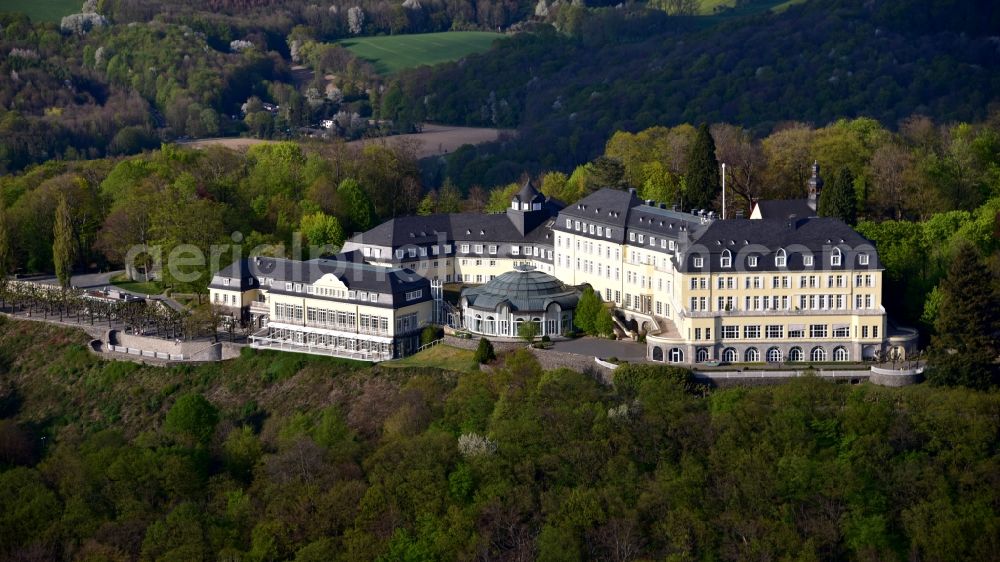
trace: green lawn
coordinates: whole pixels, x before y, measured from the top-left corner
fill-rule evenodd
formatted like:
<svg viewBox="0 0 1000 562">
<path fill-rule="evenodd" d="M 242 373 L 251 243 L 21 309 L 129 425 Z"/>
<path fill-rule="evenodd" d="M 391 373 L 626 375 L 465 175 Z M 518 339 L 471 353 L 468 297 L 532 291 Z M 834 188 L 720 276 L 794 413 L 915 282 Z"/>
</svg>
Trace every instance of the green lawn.
<svg viewBox="0 0 1000 562">
<path fill-rule="evenodd" d="M 405 358 L 382 363 L 382 365 L 390 367 L 430 367 L 463 372 L 473 372 L 479 370 L 478 365 L 473 362 L 474 351 L 461 349 L 442 344 L 438 344 L 421 352 Z"/>
<path fill-rule="evenodd" d="M 123 276 L 111 279 L 113 285 L 125 290 L 150 295 L 158 295 L 164 293 L 164 287 L 157 281 L 144 282 L 138 281 L 129 281 Z"/>
<path fill-rule="evenodd" d="M 403 69 L 424 65 L 430 65 L 459 59 L 469 54 L 488 50 L 495 39 L 502 37 L 502 34 L 487 32 L 470 32 L 464 31 L 421 34 L 354 38 L 339 42 L 357 56 L 373 63 L 379 74 L 388 75 Z"/>
<path fill-rule="evenodd" d="M 59 21 L 63 16 L 81 12 L 83 0 L 0 0 L 0 12 L 22 12 L 26 14 L 34 21 Z"/>
</svg>

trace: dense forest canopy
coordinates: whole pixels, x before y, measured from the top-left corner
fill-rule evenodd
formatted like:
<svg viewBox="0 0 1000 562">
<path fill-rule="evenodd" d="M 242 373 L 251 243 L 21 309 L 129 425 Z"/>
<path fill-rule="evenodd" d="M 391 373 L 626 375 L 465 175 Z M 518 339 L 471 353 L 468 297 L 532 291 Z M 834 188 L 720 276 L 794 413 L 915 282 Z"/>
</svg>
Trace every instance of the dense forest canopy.
<svg viewBox="0 0 1000 562">
<path fill-rule="evenodd" d="M 740 3 L 739 16 L 693 16 L 686 2 L 608 3 L 423 1 L 346 3 L 104 0 L 86 2 L 83 13 L 69 17 L 60 25 L 30 22 L 23 16 L 0 13 L 0 74 L 11 77 L 0 86 L 0 171 L 16 171 L 51 158 L 75 159 L 134 153 L 174 138 L 226 135 L 291 138 L 327 119 L 335 121 L 337 134 L 354 139 L 365 132 L 368 117 L 392 131 L 412 131 L 420 121 L 519 128 L 520 143 L 485 150 L 483 156 L 498 161 L 491 174 L 500 183 L 514 180 L 522 169 L 570 168 L 595 157 L 610 133 L 687 122 L 727 122 L 745 126 L 761 137 L 790 119 L 823 125 L 839 118 L 869 116 L 892 128 L 914 112 L 942 121 L 984 119 L 1000 88 L 1000 54 L 992 37 L 1000 28 L 997 6 L 982 0 L 954 0 L 926 6 L 919 2 L 863 3 L 858 0 L 814 0 L 773 13 L 767 0 Z M 511 31 L 492 51 L 433 68 L 420 68 L 389 82 L 334 42 L 349 36 L 497 28 Z"/>
<path fill-rule="evenodd" d="M 640 40 L 625 40 L 618 34 L 607 38 L 591 32 L 521 34 L 485 54 L 471 56 L 461 63 L 411 71 L 398 79 L 405 95 L 398 112 L 418 113 L 429 120 L 520 128 L 520 143 L 480 151 L 496 160 L 496 175 L 507 174 L 504 163 L 532 164 L 538 168 L 566 168 L 596 157 L 610 133 L 619 130 L 634 132 L 655 125 L 673 125 L 685 122 L 729 122 L 750 128 L 757 136 L 773 132 L 789 119 L 823 125 L 841 118 L 869 116 L 892 128 L 914 112 L 943 121 L 982 119 L 1000 91 L 1000 52 L 989 35 L 967 33 L 963 22 L 945 16 L 934 29 L 908 26 L 907 15 L 926 12 L 923 6 L 891 15 L 880 4 L 816 1 L 790 7 L 784 12 L 734 20 L 697 32 L 660 31 Z M 991 33 L 996 34 L 996 6 L 985 8 L 971 31 L 980 30 L 981 22 L 994 22 Z M 463 83 L 463 88 L 445 88 L 445 84 Z M 588 17 L 600 23 L 602 17 L 599 12 Z"/>
<path fill-rule="evenodd" d="M 3 371 L 0 384 L 0 556 L 16 560 L 80 559 L 95 560 L 573 560 L 708 559 L 909 560 L 995 559 L 1000 551 L 999 394 L 922 386 L 900 389 L 838 385 L 808 377 L 775 387 L 711 390 L 691 384 L 682 369 L 625 367 L 611 388 L 570 370 L 542 372 L 532 356 L 522 351 L 504 358 L 493 373 L 455 374 L 432 369 L 398 370 L 293 354 L 248 353 L 229 364 L 165 368 L 101 361 L 87 353 L 83 334 L 37 323 L 0 322 Z M 43 366 L 35 359 L 41 352 L 51 359 Z"/>
</svg>

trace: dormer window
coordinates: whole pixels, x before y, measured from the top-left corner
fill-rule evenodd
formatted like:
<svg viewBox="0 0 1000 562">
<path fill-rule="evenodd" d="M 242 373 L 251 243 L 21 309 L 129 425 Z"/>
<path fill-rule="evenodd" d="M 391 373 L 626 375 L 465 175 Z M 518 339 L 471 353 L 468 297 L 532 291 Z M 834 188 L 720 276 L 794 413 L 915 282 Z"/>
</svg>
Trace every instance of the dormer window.
<svg viewBox="0 0 1000 562">
<path fill-rule="evenodd" d="M 803 263 L 804 265 L 809 267 L 813 266 L 813 256 L 811 255 L 807 255 L 803 256 Z"/>
<path fill-rule="evenodd" d="M 778 267 L 785 267 L 787 262 L 787 258 L 786 253 L 784 249 L 779 249 L 776 254 L 775 259 L 775 265 Z"/>
<path fill-rule="evenodd" d="M 758 257 L 756 256 L 749 256 L 748 259 L 748 266 L 751 267 L 757 267 L 758 263 Z"/>
<path fill-rule="evenodd" d="M 726 268 L 730 268 L 732 265 L 732 261 L 731 252 L 728 250 L 724 250 L 721 256 L 720 261 L 720 267 Z"/>
<path fill-rule="evenodd" d="M 834 248 L 831 257 L 831 266 L 840 266 L 842 259 L 842 251 L 838 248 Z"/>
<path fill-rule="evenodd" d="M 566 227 L 567 229 L 571 229 L 572 227 L 572 223 L 571 219 L 566 219 Z"/>
<path fill-rule="evenodd" d="M 224 278 L 223 281 L 223 285 L 225 286 L 229 286 L 231 280 L 228 278 Z"/>
<path fill-rule="evenodd" d="M 866 253 L 861 253 L 859 256 L 859 264 L 862 265 L 869 265 L 869 255 Z"/>
<path fill-rule="evenodd" d="M 693 260 L 693 265 L 695 268 L 699 268 L 703 267 L 703 258 L 701 257 L 694 257 Z"/>
</svg>

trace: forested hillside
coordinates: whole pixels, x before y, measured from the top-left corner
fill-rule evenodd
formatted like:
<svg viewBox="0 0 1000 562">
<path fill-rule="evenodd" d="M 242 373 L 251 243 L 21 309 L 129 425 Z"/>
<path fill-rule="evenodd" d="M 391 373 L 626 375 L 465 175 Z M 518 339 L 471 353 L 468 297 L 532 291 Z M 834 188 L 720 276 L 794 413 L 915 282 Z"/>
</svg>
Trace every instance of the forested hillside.
<svg viewBox="0 0 1000 562">
<path fill-rule="evenodd" d="M 541 372 L 529 354 L 510 355 L 494 374 L 389 369 L 289 354 L 247 354 L 227 364 L 167 369 L 98 361 L 84 350 L 84 335 L 36 323 L 0 322 L 0 557 L 15 560 L 515 560 L 764 559 L 887 560 L 993 560 L 1000 554 L 999 394 L 921 386 L 898 390 L 838 385 L 808 378 L 777 387 L 707 391 L 684 382 L 684 372 L 666 368 L 630 369 L 610 389 L 571 371 Z"/>
<path fill-rule="evenodd" d="M 382 107 L 385 114 L 414 114 L 422 118 L 460 124 L 520 127 L 519 143 L 494 148 L 498 176 L 507 171 L 507 162 L 539 168 L 570 167 L 595 157 L 611 133 L 686 122 L 726 122 L 746 126 L 759 135 L 772 131 L 784 121 L 807 121 L 819 127 L 840 118 L 868 116 L 891 128 L 912 114 L 924 114 L 941 121 L 981 119 L 1000 91 L 1000 51 L 991 36 L 1000 32 L 996 5 L 967 1 L 936 3 L 933 9 L 917 2 L 900 5 L 836 0 L 820 0 L 792 6 L 780 14 L 769 13 L 728 21 L 700 31 L 651 31 L 636 37 L 617 30 L 638 30 L 638 25 L 616 24 L 614 33 L 604 33 L 605 22 L 619 23 L 628 14 L 619 10 L 582 12 L 558 31 L 523 34 L 502 43 L 493 51 L 432 70 L 415 70 L 399 79 L 404 93 L 396 107 Z"/>
</svg>

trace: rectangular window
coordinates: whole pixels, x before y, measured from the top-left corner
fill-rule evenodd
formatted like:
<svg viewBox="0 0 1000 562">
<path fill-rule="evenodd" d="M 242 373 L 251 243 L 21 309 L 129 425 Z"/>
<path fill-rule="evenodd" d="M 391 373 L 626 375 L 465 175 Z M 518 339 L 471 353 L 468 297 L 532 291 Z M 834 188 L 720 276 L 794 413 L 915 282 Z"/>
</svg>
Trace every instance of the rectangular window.
<svg viewBox="0 0 1000 562">
<path fill-rule="evenodd" d="M 863 253 L 859 255 L 859 264 L 862 265 L 869 265 L 869 256 L 867 253 Z"/>
<path fill-rule="evenodd" d="M 880 326 L 876 325 L 872 327 L 872 337 L 874 338 L 878 338 L 879 336 L 879 327 Z"/>
<path fill-rule="evenodd" d="M 512 256 L 516 256 L 520 255 L 520 247 L 516 246 L 512 246 L 511 249 L 511 254 Z"/>
<path fill-rule="evenodd" d="M 469 248 L 470 248 L 469 244 L 461 244 L 460 249 L 461 252 L 466 254 L 469 253 Z"/>
<path fill-rule="evenodd" d="M 603 236 L 604 234 L 604 230 L 602 226 L 597 226 L 597 230 L 596 232 L 597 236 Z"/>
<path fill-rule="evenodd" d="M 788 335 L 789 338 L 805 338 L 805 332 L 804 328 L 789 328 Z"/>
<path fill-rule="evenodd" d="M 703 267 L 703 258 L 699 257 L 695 257 L 693 260 L 693 266 L 697 268 L 699 268 Z"/>
<path fill-rule="evenodd" d="M 813 256 L 809 255 L 804 255 L 803 258 L 804 265 L 807 266 L 811 267 L 813 264 Z"/>
<path fill-rule="evenodd" d="M 867 325 L 863 326 L 862 327 L 862 338 L 867 339 L 869 336 L 869 328 Z"/>
<path fill-rule="evenodd" d="M 571 219 L 566 219 L 565 223 L 565 227 L 568 229 L 572 228 L 572 223 Z"/>
<path fill-rule="evenodd" d="M 739 326 L 729 326 L 723 325 L 721 328 L 722 331 L 721 334 L 722 339 L 737 339 L 739 336 Z"/>
<path fill-rule="evenodd" d="M 824 324 L 813 324 L 809 326 L 810 338 L 823 338 L 827 337 L 828 331 L 828 326 Z"/>
<path fill-rule="evenodd" d="M 489 254 L 493 255 L 497 254 L 497 246 L 495 245 L 490 245 L 489 248 Z"/>
<path fill-rule="evenodd" d="M 695 328 L 694 333 L 694 338 L 695 340 L 699 340 L 701 339 L 701 335 L 702 329 L 700 328 Z"/>
<path fill-rule="evenodd" d="M 778 339 L 783 338 L 784 334 L 784 325 L 767 325 L 765 333 L 768 339 Z"/>
<path fill-rule="evenodd" d="M 476 244 L 474 247 L 475 253 L 478 254 L 482 254 L 483 252 L 483 245 L 479 244 Z"/>
<path fill-rule="evenodd" d="M 849 331 L 849 327 L 845 326 L 841 326 L 843 327 L 838 327 L 834 328 L 833 333 L 833 338 L 848 338 L 850 335 Z"/>
<path fill-rule="evenodd" d="M 758 260 L 757 256 L 749 256 L 748 259 L 748 263 L 749 267 L 757 267 L 757 260 Z"/>
<path fill-rule="evenodd" d="M 748 325 L 744 327 L 744 339 L 756 339 L 760 338 L 760 325 Z"/>
</svg>

